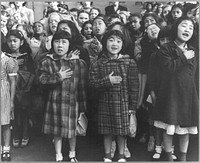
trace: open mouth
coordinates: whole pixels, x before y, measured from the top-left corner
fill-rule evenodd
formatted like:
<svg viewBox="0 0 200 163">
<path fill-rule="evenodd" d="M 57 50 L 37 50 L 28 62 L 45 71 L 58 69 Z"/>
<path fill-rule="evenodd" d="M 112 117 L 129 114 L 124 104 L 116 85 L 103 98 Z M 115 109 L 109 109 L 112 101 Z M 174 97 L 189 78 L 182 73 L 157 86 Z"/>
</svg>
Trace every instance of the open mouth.
<svg viewBox="0 0 200 163">
<path fill-rule="evenodd" d="M 189 37 L 189 35 L 190 34 L 186 33 L 181 34 L 186 37 Z"/>
</svg>

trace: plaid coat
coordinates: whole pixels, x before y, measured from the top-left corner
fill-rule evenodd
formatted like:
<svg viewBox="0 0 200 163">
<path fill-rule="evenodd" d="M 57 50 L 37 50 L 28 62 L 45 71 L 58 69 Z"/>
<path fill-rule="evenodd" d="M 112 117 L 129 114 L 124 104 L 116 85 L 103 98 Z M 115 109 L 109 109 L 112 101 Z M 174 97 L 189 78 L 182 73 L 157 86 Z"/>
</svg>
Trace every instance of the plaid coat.
<svg viewBox="0 0 200 163">
<path fill-rule="evenodd" d="M 98 115 L 98 132 L 101 134 L 124 135 L 127 135 L 129 130 L 129 119 L 128 114 L 130 109 L 136 111 L 137 100 L 138 92 L 138 75 L 137 66 L 134 60 L 129 58 L 129 56 L 123 56 L 118 59 L 111 59 L 107 57 L 104 53 L 101 58 L 97 62 L 92 65 L 89 75 L 89 82 L 91 86 L 98 89 L 100 94 L 99 98 Z M 109 75 L 113 70 L 114 74 L 112 75 L 118 75 L 122 77 L 122 83 L 117 85 L 112 85 L 109 79 Z"/>
<path fill-rule="evenodd" d="M 64 138 L 72 138 L 76 136 L 77 119 L 80 112 L 86 112 L 86 94 L 85 90 L 87 74 L 87 67 L 84 61 L 80 59 L 76 59 L 70 60 L 69 58 L 59 59 L 55 59 L 52 54 L 48 54 L 44 60 L 40 62 L 39 71 L 39 81 L 44 85 L 48 86 L 49 91 L 44 121 L 43 132 L 47 134 L 51 134 L 63 137 Z M 71 78 L 62 80 L 60 74 L 58 73 L 61 68 L 65 70 L 69 68 L 74 72 Z"/>
</svg>

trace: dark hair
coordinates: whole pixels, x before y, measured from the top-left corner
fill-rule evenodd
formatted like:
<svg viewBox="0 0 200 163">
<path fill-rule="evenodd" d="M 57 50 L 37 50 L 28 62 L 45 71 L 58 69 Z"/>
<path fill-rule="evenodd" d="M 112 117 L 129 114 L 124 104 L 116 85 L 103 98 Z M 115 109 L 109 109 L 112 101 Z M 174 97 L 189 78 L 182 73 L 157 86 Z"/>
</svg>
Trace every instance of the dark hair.
<svg viewBox="0 0 200 163">
<path fill-rule="evenodd" d="M 62 20 L 58 23 L 57 28 L 57 32 L 59 29 L 60 24 L 66 23 L 69 27 L 71 30 L 71 39 L 72 37 L 71 41 L 72 41 L 74 45 L 82 45 L 83 43 L 83 39 L 79 31 L 76 26 L 72 21 L 68 20 L 64 19 L 66 20 Z"/>
<path fill-rule="evenodd" d="M 100 19 L 104 22 L 107 27 L 108 24 L 107 19 L 106 19 L 104 14 L 100 14 L 98 15 L 93 19 L 92 24 L 93 24 L 96 19 Z"/>
<path fill-rule="evenodd" d="M 173 24 L 174 22 L 174 20 L 172 16 L 172 12 L 175 8 L 179 8 L 183 13 L 183 8 L 182 4 L 178 3 L 179 4 L 174 4 L 171 9 L 171 10 L 167 16 L 167 21 L 168 19 L 169 23 Z"/>
<path fill-rule="evenodd" d="M 142 15 L 140 13 L 136 12 L 135 13 L 131 13 L 128 19 L 130 22 L 130 18 L 133 17 L 137 17 L 142 20 Z"/>
<path fill-rule="evenodd" d="M 121 22 L 116 22 L 114 23 L 109 26 L 108 25 L 107 31 L 109 31 L 113 30 L 113 27 L 117 25 L 119 25 L 121 29 L 121 31 L 123 34 L 124 39 L 123 46 L 124 44 L 124 48 L 123 52 L 127 54 L 131 57 L 132 57 L 134 49 L 134 44 L 132 40 L 128 29 L 125 24 L 124 24 Z"/>
<path fill-rule="evenodd" d="M 76 8 L 72 8 L 68 11 L 75 12 L 77 12 L 77 14 L 80 10 Z"/>
<path fill-rule="evenodd" d="M 79 9 L 78 14 L 77 16 L 78 18 L 81 13 L 85 13 L 88 14 L 88 18 L 90 14 L 86 11 L 84 10 L 80 10 Z"/>
<path fill-rule="evenodd" d="M 164 26 L 166 27 L 162 27 L 159 32 L 157 40 L 158 45 L 160 46 L 160 39 L 163 38 L 167 37 L 171 39 L 171 26 Z"/>
<path fill-rule="evenodd" d="M 107 41 L 109 38 L 110 37 L 114 35 L 115 36 L 117 36 L 121 38 L 123 43 L 122 50 L 119 52 L 122 53 L 124 52 L 124 44 L 125 40 L 124 36 L 122 32 L 118 30 L 109 30 L 111 31 L 107 31 L 103 37 L 102 39 L 102 43 L 103 51 L 101 51 L 107 53 Z"/>
<path fill-rule="evenodd" d="M 191 21 L 194 26 L 195 29 L 195 24 L 192 18 L 190 18 L 186 16 L 181 16 L 183 17 L 178 18 L 174 23 L 172 26 L 171 31 L 171 36 L 172 40 L 175 40 L 177 37 L 178 27 L 181 22 L 185 20 L 187 20 Z M 194 33 L 193 31 L 193 35 L 191 39 L 194 37 Z"/>
<path fill-rule="evenodd" d="M 21 53 L 26 53 L 30 54 L 31 52 L 30 46 L 29 45 L 25 39 L 21 31 L 16 29 L 15 30 L 11 30 L 7 33 L 6 37 L 6 41 L 11 35 L 16 37 L 22 41 L 24 42 L 23 45 L 20 46 L 19 51 Z M 8 46 L 7 41 L 2 47 L 2 51 L 6 52 L 7 53 L 12 54 L 12 52 Z"/>
<path fill-rule="evenodd" d="M 145 26 L 144 22 L 147 17 L 153 17 L 155 19 L 156 23 L 159 23 L 159 17 L 154 13 L 147 13 L 142 17 L 141 24 L 141 31 L 144 31 L 145 30 Z"/>
<path fill-rule="evenodd" d="M 186 16 L 188 11 L 189 11 L 198 7 L 198 5 L 196 4 L 190 3 L 186 3 L 184 6 L 183 11 L 183 15 Z"/>
<path fill-rule="evenodd" d="M 53 42 L 56 40 L 62 39 L 66 39 L 69 40 L 70 44 L 71 42 L 71 36 L 67 31 L 61 30 L 60 31 L 56 31 L 54 35 L 53 36 L 51 43 L 51 48 L 50 52 L 54 52 Z M 70 51 L 71 47 L 69 44 L 69 49 Z"/>
<path fill-rule="evenodd" d="M 91 24 L 92 26 L 92 22 L 93 21 L 89 20 L 85 22 L 84 22 L 82 26 L 81 33 L 84 37 L 85 36 L 84 31 L 84 29 L 87 24 Z"/>
</svg>

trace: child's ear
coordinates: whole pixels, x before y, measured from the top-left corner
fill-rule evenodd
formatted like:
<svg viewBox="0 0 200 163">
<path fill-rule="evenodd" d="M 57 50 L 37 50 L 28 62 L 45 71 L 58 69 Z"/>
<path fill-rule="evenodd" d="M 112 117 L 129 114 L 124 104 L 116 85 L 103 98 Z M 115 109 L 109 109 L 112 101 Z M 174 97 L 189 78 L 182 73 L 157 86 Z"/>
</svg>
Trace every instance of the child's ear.
<svg viewBox="0 0 200 163">
<path fill-rule="evenodd" d="M 21 47 L 24 43 L 24 40 L 21 40 L 20 46 L 21 44 Z"/>
</svg>

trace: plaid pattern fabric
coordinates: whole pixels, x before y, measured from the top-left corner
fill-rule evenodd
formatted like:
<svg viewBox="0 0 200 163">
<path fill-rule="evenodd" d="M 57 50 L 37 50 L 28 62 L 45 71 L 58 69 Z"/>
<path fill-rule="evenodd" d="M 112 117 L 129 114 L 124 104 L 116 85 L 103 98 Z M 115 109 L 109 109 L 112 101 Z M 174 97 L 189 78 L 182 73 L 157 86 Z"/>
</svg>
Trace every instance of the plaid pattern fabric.
<svg viewBox="0 0 200 163">
<path fill-rule="evenodd" d="M 39 72 L 39 79 L 42 84 L 49 85 L 54 85 L 53 87 L 49 87 L 49 94 L 46 109 L 43 130 L 43 132 L 47 134 L 51 134 L 59 136 L 66 138 L 72 138 L 76 136 L 77 119 L 80 112 L 86 112 L 86 92 L 85 92 L 87 73 L 87 67 L 84 61 L 79 59 L 70 60 L 66 58 L 61 60 L 57 59 L 57 60 L 52 57 L 54 55 L 47 55 L 46 59 L 41 62 Z M 70 67 L 73 72 L 72 78 L 62 80 L 58 73 L 61 67 L 64 71 Z"/>
<path fill-rule="evenodd" d="M 111 59 L 104 55 L 103 54 L 102 58 L 92 65 L 89 75 L 89 82 L 92 87 L 99 89 L 100 93 L 98 112 L 98 130 L 100 134 L 124 135 L 128 134 L 129 123 L 128 112 L 130 110 L 136 110 L 138 91 L 138 75 L 137 66 L 135 62 L 127 56 L 125 56 L 119 59 Z M 113 71 L 115 73 L 112 75 L 118 75 L 122 77 L 122 82 L 118 85 L 111 85 L 108 75 Z"/>
</svg>

